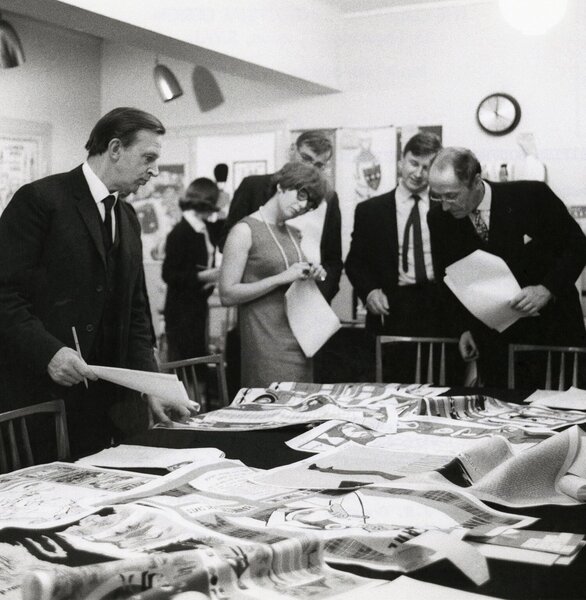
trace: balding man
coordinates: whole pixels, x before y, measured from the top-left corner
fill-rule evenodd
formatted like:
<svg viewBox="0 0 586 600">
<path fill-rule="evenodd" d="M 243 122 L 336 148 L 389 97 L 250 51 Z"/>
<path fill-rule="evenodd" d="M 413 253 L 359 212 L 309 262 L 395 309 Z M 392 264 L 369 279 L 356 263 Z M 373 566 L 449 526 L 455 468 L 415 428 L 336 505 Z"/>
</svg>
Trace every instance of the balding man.
<svg viewBox="0 0 586 600">
<path fill-rule="evenodd" d="M 507 382 L 507 356 L 509 343 L 573 346 L 586 346 L 586 334 L 579 298 L 575 284 L 586 263 L 586 237 L 563 203 L 545 183 L 533 181 L 494 183 L 481 179 L 481 168 L 477 157 L 468 149 L 450 147 L 439 152 L 430 169 L 430 199 L 436 203 L 428 215 L 435 272 L 441 280 L 447 266 L 479 249 L 500 257 L 505 261 L 522 288 L 519 294 L 510 300 L 510 305 L 524 317 L 501 333 L 487 327 L 467 311 L 446 288 L 446 298 L 452 310 L 452 320 L 460 334 L 460 351 L 464 360 L 471 361 L 478 357 L 481 376 L 486 385 L 504 387 Z M 539 383 L 527 377 L 526 384 L 532 387 Z"/>
</svg>

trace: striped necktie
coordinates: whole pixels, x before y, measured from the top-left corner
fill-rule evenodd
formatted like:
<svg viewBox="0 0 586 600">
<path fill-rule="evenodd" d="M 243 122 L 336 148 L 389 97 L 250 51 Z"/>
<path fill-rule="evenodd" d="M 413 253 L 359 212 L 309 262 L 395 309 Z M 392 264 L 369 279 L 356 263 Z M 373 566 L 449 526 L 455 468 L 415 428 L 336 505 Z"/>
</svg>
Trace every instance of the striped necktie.
<svg viewBox="0 0 586 600">
<path fill-rule="evenodd" d="M 487 225 L 482 217 L 480 210 L 477 209 L 473 211 L 473 224 L 476 232 L 483 242 L 487 242 L 489 237 L 489 230 Z"/>
</svg>

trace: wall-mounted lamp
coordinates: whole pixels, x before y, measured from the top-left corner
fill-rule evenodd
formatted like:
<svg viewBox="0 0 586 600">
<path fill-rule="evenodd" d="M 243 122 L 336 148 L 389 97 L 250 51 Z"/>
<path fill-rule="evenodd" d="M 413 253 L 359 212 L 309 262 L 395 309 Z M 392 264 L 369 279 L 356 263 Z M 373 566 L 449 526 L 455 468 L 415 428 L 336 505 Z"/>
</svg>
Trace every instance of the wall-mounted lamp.
<svg viewBox="0 0 586 600">
<path fill-rule="evenodd" d="M 201 111 L 205 112 L 213 109 L 220 105 L 224 102 L 224 98 L 216 80 L 212 73 L 206 68 L 202 66 L 196 66 L 193 71 L 192 78 L 193 87 L 197 102 Z"/>
<path fill-rule="evenodd" d="M 154 78 L 157 89 L 163 101 L 168 102 L 183 95 L 183 91 L 175 76 L 167 66 L 158 63 L 158 60 L 154 70 Z"/>
<path fill-rule="evenodd" d="M 25 61 L 24 52 L 19 38 L 13 27 L 0 15 L 0 68 L 12 68 L 22 65 Z"/>
<path fill-rule="evenodd" d="M 567 7 L 567 0 L 499 0 L 499 6 L 504 19 L 511 26 L 521 32 L 528 35 L 540 35 L 545 33 L 560 22 L 564 17 Z"/>
</svg>

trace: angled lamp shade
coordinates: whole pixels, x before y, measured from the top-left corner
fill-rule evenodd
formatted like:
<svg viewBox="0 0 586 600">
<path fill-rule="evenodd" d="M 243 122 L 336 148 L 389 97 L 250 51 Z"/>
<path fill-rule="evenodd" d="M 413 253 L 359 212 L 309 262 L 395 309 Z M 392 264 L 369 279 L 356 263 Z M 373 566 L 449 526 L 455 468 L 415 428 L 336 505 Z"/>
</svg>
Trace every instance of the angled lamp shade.
<svg viewBox="0 0 586 600">
<path fill-rule="evenodd" d="M 154 71 L 154 78 L 157 89 L 161 98 L 164 102 L 168 102 L 183 95 L 183 91 L 175 76 L 167 66 L 160 64 L 156 64 Z"/>
<path fill-rule="evenodd" d="M 206 68 L 202 66 L 195 66 L 192 76 L 193 86 L 197 102 L 201 111 L 206 112 L 219 106 L 224 102 L 224 98 L 215 78 L 211 72 Z"/>
<path fill-rule="evenodd" d="M 0 68 L 12 68 L 22 65 L 25 61 L 24 52 L 19 38 L 16 32 L 12 26 L 0 16 Z"/>
</svg>

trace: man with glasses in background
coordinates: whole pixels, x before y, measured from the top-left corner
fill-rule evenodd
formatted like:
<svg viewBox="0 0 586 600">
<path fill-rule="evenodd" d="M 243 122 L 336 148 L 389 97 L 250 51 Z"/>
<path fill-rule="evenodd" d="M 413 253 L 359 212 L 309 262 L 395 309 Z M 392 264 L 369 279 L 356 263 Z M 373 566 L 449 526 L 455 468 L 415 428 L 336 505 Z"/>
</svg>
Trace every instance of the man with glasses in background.
<svg viewBox="0 0 586 600">
<path fill-rule="evenodd" d="M 505 261 L 522 288 L 518 295 L 510 299 L 510 306 L 524 316 L 502 333 L 490 329 L 466 310 L 448 289 L 444 288 L 452 322 L 460 336 L 460 352 L 465 362 L 478 358 L 480 375 L 485 385 L 505 387 L 507 383 L 507 369 L 508 343 L 517 343 L 564 346 L 586 346 L 586 334 L 579 298 L 575 284 L 586 263 L 586 237 L 563 203 L 546 184 L 536 181 L 522 181 L 502 183 L 486 182 L 481 177 L 481 168 L 477 157 L 468 149 L 451 147 L 439 152 L 430 169 L 430 197 L 434 205 L 428 215 L 435 272 L 441 280 L 448 266 L 478 249 L 494 254 Z M 531 387 L 544 385 L 533 379 L 532 367 L 526 364 L 524 385 Z"/>
</svg>

